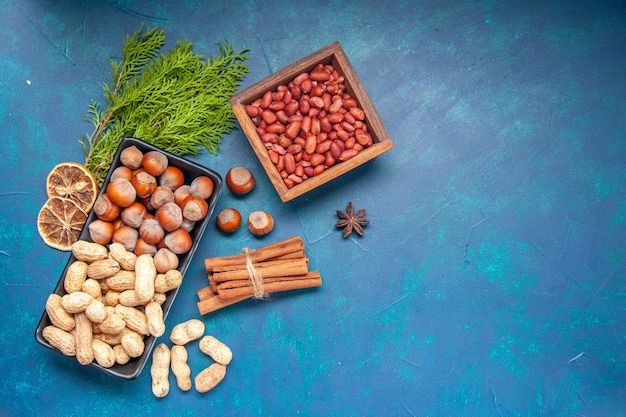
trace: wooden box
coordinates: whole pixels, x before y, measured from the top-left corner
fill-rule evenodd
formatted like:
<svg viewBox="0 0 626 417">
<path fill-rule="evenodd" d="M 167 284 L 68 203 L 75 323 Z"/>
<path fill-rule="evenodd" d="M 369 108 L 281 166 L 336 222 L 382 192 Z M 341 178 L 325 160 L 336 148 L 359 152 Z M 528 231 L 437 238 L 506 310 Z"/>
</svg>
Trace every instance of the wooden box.
<svg viewBox="0 0 626 417">
<path fill-rule="evenodd" d="M 339 43 L 333 42 L 325 47 L 303 58 L 234 95 L 230 100 L 232 108 L 249 142 L 282 201 L 287 202 L 306 193 L 371 160 L 392 148 L 393 144 L 368 95 Z M 245 106 L 263 97 L 267 91 L 274 91 L 280 86 L 286 86 L 298 75 L 305 72 L 310 72 L 320 63 L 325 65 L 331 64 L 344 79 L 345 91 L 355 99 L 358 106 L 364 111 L 365 117 L 363 121 L 367 126 L 367 130 L 372 138 L 373 144 L 365 148 L 355 156 L 342 162 L 336 163 L 317 175 L 311 176 L 290 188 L 286 185 L 280 173 L 270 158 L 267 148 L 258 133 L 257 128 L 252 119 L 245 110 Z"/>
</svg>

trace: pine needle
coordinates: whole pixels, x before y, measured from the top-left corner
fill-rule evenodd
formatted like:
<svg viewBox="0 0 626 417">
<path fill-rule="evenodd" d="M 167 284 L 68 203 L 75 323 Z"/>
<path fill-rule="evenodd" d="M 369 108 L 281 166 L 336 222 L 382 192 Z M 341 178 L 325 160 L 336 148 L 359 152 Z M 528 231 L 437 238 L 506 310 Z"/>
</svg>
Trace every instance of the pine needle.
<svg viewBox="0 0 626 417">
<path fill-rule="evenodd" d="M 105 108 L 93 99 L 89 105 L 87 119 L 94 127 L 93 132 L 79 140 L 86 154 L 85 165 L 95 175 L 99 185 L 103 183 L 119 144 L 125 137 L 134 137 L 150 143 L 176 155 L 198 155 L 201 150 L 206 149 L 212 154 L 217 154 L 221 138 L 235 127 L 235 117 L 228 100 L 239 88 L 241 80 L 249 70 L 246 64 L 248 48 L 236 52 L 228 41 L 218 42 L 219 52 L 207 60 L 193 51 L 193 45 L 185 40 L 178 41 L 172 49 L 166 53 L 159 52 L 165 41 L 164 31 L 157 28 L 144 30 L 140 29 L 126 39 L 120 61 L 110 60 L 111 72 L 110 84 L 102 86 L 106 104 Z"/>
</svg>

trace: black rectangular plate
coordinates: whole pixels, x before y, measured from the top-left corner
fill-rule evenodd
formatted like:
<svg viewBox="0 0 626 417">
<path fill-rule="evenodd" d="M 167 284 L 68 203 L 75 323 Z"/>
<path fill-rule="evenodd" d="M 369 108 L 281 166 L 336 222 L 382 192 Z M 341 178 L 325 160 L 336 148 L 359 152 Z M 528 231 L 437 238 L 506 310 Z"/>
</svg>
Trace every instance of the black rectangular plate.
<svg viewBox="0 0 626 417">
<path fill-rule="evenodd" d="M 209 208 L 207 215 L 201 222 L 197 223 L 190 233 L 193 243 L 190 251 L 180 256 L 178 269 L 184 276 L 214 210 L 222 188 L 222 178 L 218 173 L 193 162 L 172 154 L 145 142 L 134 138 L 126 138 L 121 143 L 118 148 L 111 167 L 99 194 L 104 193 L 114 170 L 121 165 L 120 158 L 120 152 L 126 148 L 134 145 L 144 153 L 155 149 L 167 155 L 170 165 L 180 168 L 185 177 L 185 183 L 189 184 L 193 178 L 204 175 L 212 179 L 214 183 L 214 191 L 207 201 Z M 105 368 L 99 365 L 95 361 L 88 365 L 122 379 L 132 380 L 138 377 L 144 368 L 157 338 L 150 336 L 144 339 L 145 345 L 145 352 L 139 357 L 133 358 L 125 365 L 116 364 L 110 368 Z M 59 350 L 50 345 L 42 336 L 42 332 L 45 327 L 52 324 L 45 308 L 36 330 L 35 337 L 37 342 L 44 346 L 62 354 Z M 62 296 L 66 294 L 64 287 L 64 280 L 68 267 L 77 259 L 71 255 L 53 293 Z M 179 289 L 168 291 L 166 300 L 162 305 L 164 316 L 166 318 Z M 91 241 L 88 229 L 89 224 L 97 218 L 92 209 L 86 223 L 78 239 Z"/>
</svg>

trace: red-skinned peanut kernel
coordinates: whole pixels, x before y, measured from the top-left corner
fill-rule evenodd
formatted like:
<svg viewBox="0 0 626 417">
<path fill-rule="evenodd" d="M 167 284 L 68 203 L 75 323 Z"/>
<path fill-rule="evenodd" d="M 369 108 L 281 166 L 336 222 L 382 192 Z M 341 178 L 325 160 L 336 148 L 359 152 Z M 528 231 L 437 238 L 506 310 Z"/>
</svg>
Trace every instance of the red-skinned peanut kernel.
<svg viewBox="0 0 626 417">
<path fill-rule="evenodd" d="M 273 91 L 267 91 L 259 98 L 245 106 L 246 113 L 252 120 L 271 161 L 275 166 L 286 187 L 291 188 L 335 165 L 354 157 L 364 149 L 374 144 L 365 121 L 365 112 L 358 104 L 355 98 L 346 91 L 345 79 L 333 65 L 319 63 L 309 72 L 303 72 L 294 77 L 292 81 L 279 86 Z"/>
</svg>

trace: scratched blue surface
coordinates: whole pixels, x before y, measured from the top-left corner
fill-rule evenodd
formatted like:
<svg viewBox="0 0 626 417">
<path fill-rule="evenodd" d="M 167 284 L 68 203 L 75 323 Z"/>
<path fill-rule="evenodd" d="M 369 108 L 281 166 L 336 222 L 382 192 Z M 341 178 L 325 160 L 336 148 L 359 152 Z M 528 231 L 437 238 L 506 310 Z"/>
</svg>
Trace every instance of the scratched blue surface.
<svg viewBox="0 0 626 417">
<path fill-rule="evenodd" d="M 0 335 L 0 416 L 140 416 L 145 415 L 288 416 L 626 416 L 626 4 L 622 1 L 574 2 L 474 1 L 374 2 L 310 1 L 301 7 L 286 1 L 188 1 L 165 3 L 134 1 L 1 1 L 0 34 L 0 179 L 0 277 L 2 284 Z M 258 177 L 257 188 L 243 199 L 224 192 L 217 209 L 234 206 L 245 212 L 265 208 L 277 218 L 277 227 L 266 240 L 254 239 L 242 229 L 230 237 L 208 228 L 167 321 L 168 328 L 189 318 L 202 318 L 209 332 L 230 345 L 235 355 L 225 380 L 211 393 L 182 392 L 174 385 L 163 400 L 152 397 L 148 369 L 135 381 L 120 381 L 36 345 L 33 334 L 47 298 L 67 262 L 67 254 L 46 247 L 36 233 L 36 214 L 45 200 L 44 182 L 49 169 L 59 162 L 84 160 L 78 139 L 91 128 L 84 120 L 89 100 L 101 97 L 101 83 L 109 81 L 108 57 L 118 58 L 125 35 L 142 25 L 164 27 L 169 44 L 186 37 L 200 54 L 213 55 L 218 40 L 229 39 L 236 49 L 251 48 L 245 87 L 337 39 L 354 66 L 396 145 L 393 150 L 320 190 L 286 204 L 280 202 L 239 129 L 224 138 L 219 156 L 200 155 L 195 160 L 223 174 L 234 164 L 248 165 Z M 244 302 L 212 315 L 198 317 L 195 291 L 205 285 L 202 258 L 233 253 L 296 234 L 304 236 L 312 268 L 322 272 L 323 288 L 273 296 L 270 301 Z M 334 226 L 335 213 L 349 201 L 365 209 L 371 222 L 364 236 L 343 240 Z M 196 347 L 190 346 L 190 366 L 195 374 L 208 364 Z"/>
</svg>

